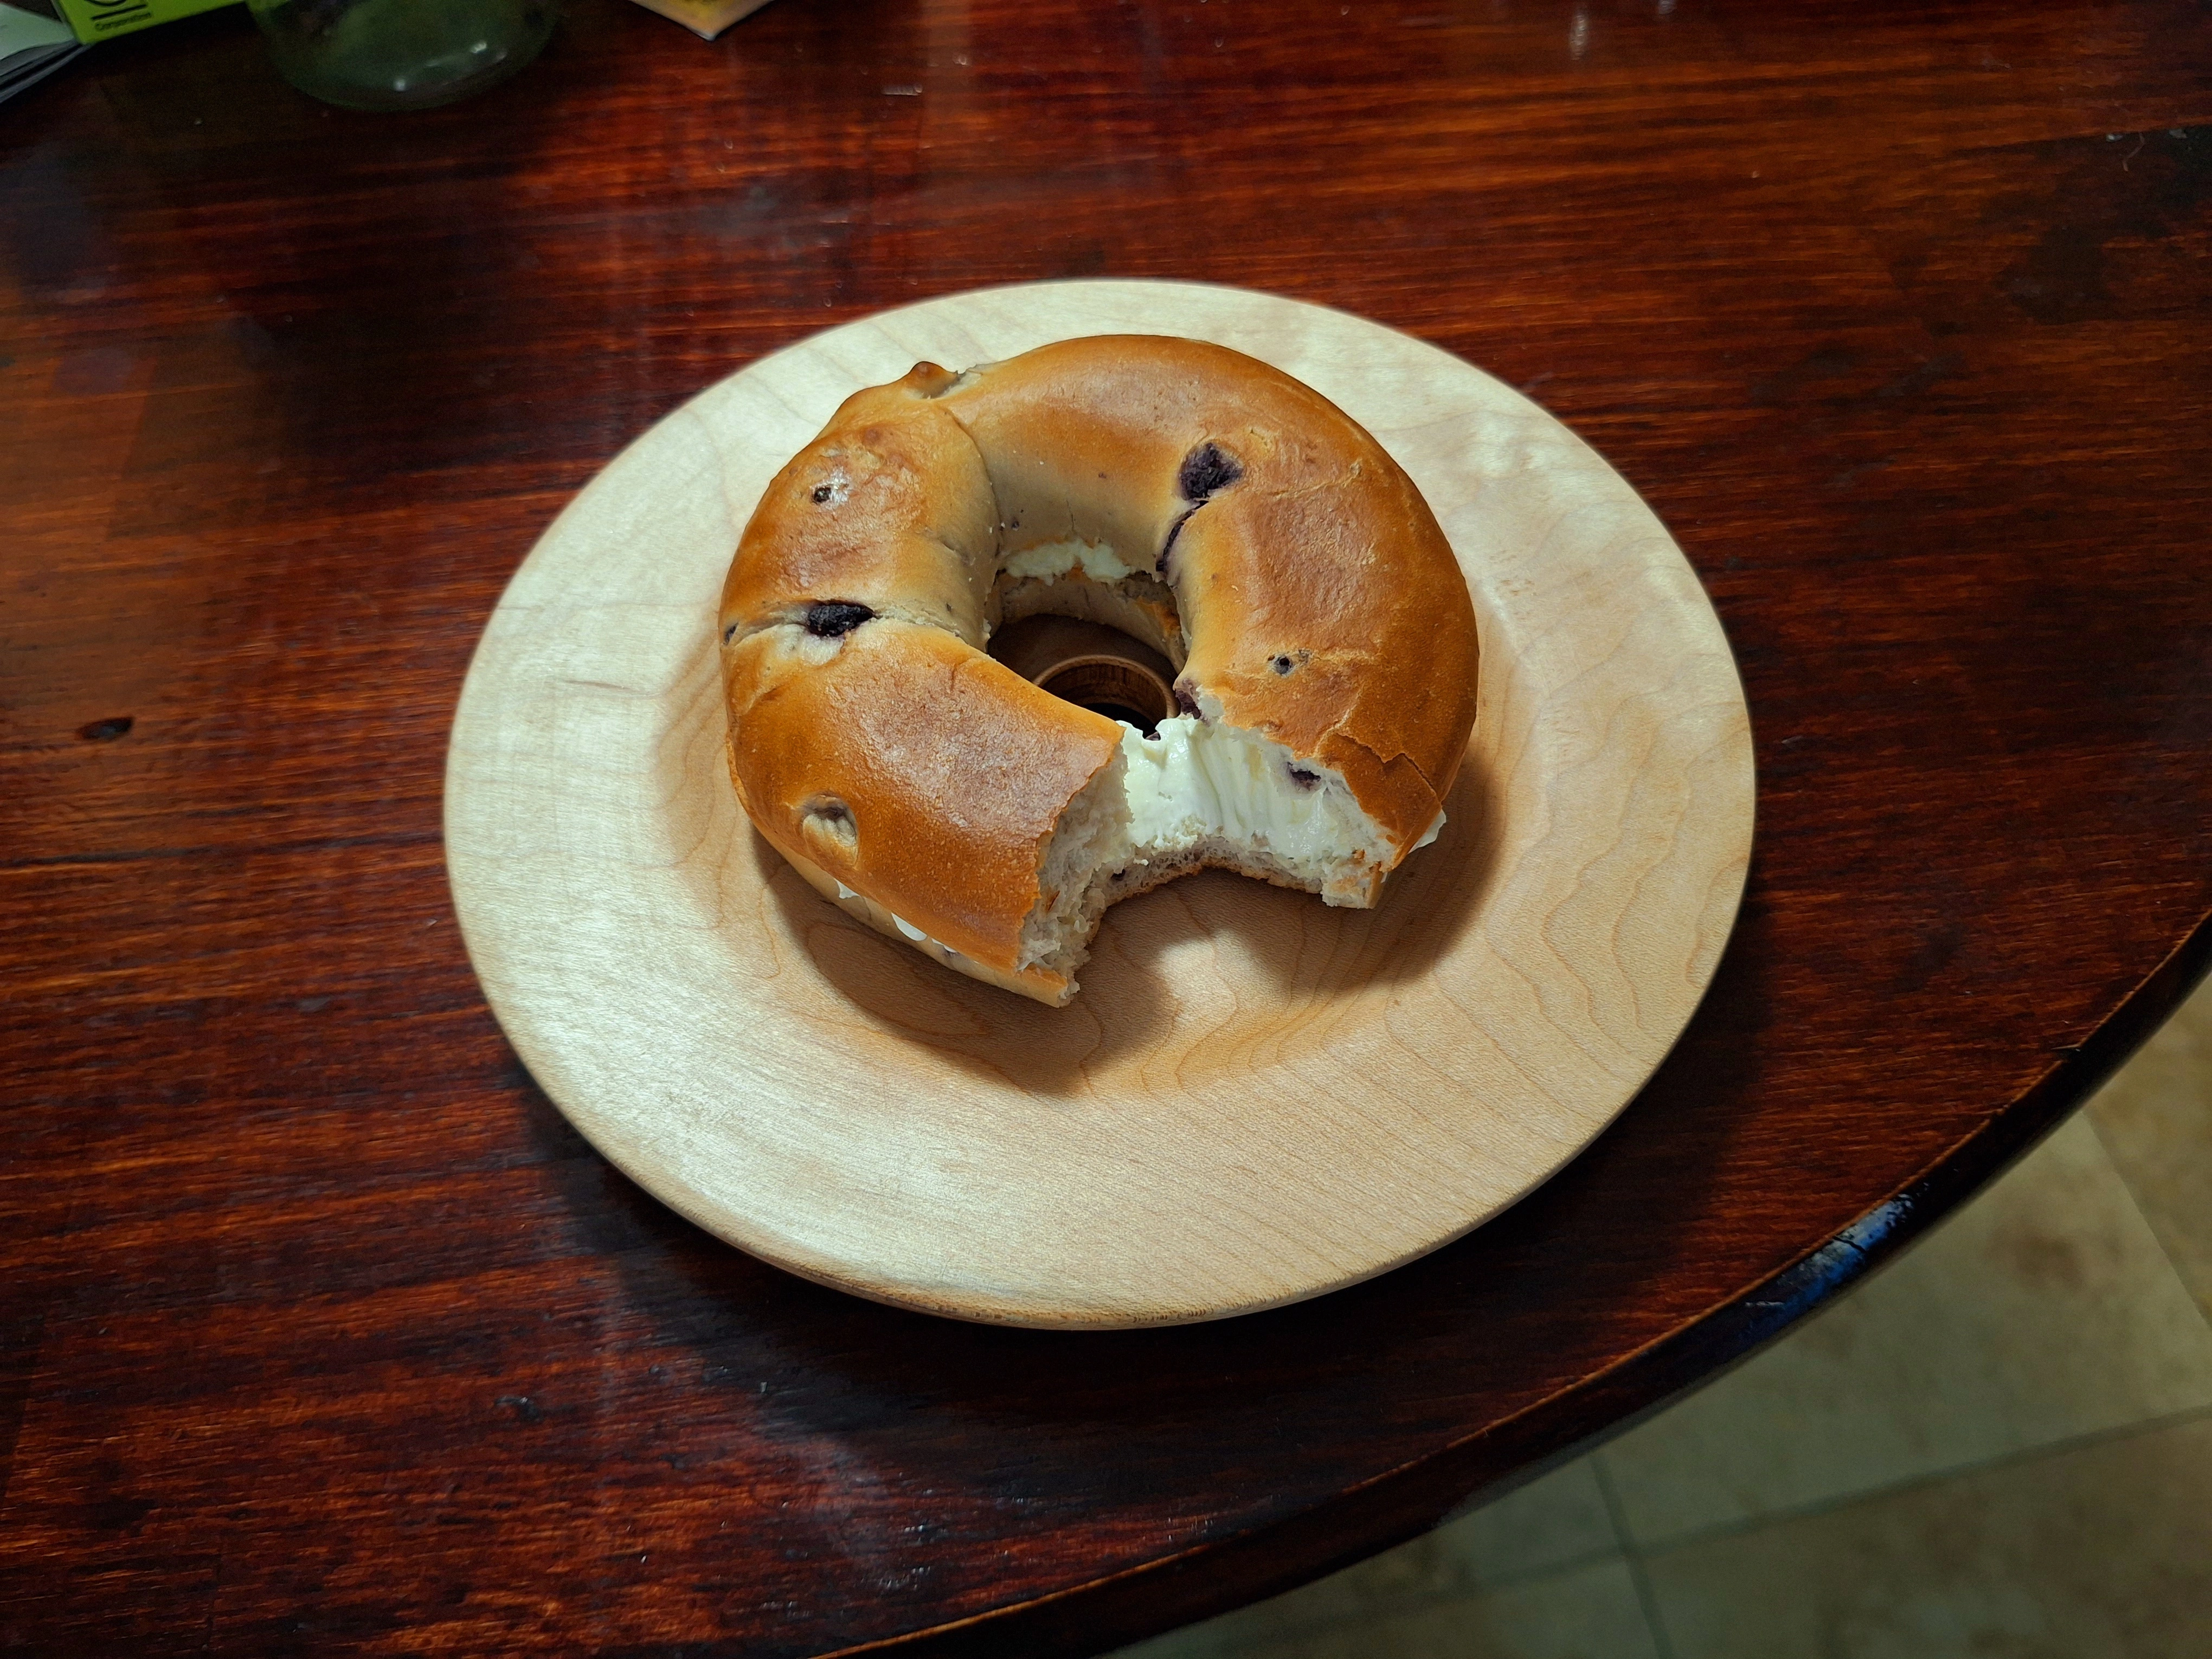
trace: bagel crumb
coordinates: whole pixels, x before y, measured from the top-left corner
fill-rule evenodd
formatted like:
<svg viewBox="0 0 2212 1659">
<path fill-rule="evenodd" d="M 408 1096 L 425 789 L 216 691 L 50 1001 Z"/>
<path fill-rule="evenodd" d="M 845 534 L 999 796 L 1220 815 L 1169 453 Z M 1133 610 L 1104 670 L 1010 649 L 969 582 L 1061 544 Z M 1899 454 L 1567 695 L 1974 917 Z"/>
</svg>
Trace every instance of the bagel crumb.
<svg viewBox="0 0 2212 1659">
<path fill-rule="evenodd" d="M 842 635 L 874 617 L 875 612 L 866 605 L 848 601 L 828 600 L 811 603 L 806 612 L 804 624 L 808 633 L 818 638 L 831 638 Z"/>
<path fill-rule="evenodd" d="M 1069 977 L 1084 962 L 1097 918 L 1108 905 L 1194 868 L 1215 864 L 1321 894 L 1327 903 L 1372 903 L 1371 862 L 1391 860 L 1388 838 L 1358 805 L 1341 775 L 1260 734 L 1187 716 L 1161 720 L 1156 738 L 1125 727 L 1120 751 L 1064 808 L 1038 868 L 1038 898 L 1024 922 L 1016 973 L 1036 968 Z"/>
</svg>

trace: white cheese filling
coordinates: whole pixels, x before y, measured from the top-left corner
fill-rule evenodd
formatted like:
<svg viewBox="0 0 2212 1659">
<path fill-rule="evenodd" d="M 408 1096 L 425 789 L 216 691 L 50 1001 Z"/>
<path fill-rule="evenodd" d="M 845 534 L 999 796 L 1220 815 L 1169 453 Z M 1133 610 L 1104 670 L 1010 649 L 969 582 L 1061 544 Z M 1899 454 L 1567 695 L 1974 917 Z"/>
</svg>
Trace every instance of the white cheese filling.
<svg viewBox="0 0 2212 1659">
<path fill-rule="evenodd" d="M 1025 920 L 1016 973 L 1039 964 L 1070 975 L 1081 963 L 1100 914 L 1116 898 L 1143 890 L 1197 865 L 1222 865 L 1316 891 L 1331 904 L 1371 904 L 1376 880 L 1394 864 L 1394 848 L 1340 775 L 1257 732 L 1189 715 L 1164 719 L 1150 739 L 1125 722 L 1117 752 L 1066 808 L 1040 863 L 1038 902 Z"/>
<path fill-rule="evenodd" d="M 1269 854 L 1299 872 L 1335 866 L 1358 851 L 1387 866 L 1392 849 L 1340 776 L 1296 758 L 1286 747 L 1251 732 L 1182 715 L 1162 720 L 1152 739 L 1125 725 L 1121 743 L 1129 836 L 1136 859 L 1176 856 L 1210 843 L 1231 842 Z"/>
<path fill-rule="evenodd" d="M 1103 583 L 1114 582 L 1139 573 L 1139 568 L 1121 562 L 1110 546 L 1070 539 L 1034 546 L 1005 558 L 1003 568 L 1008 575 L 1052 581 L 1079 567 L 1086 576 Z"/>
</svg>

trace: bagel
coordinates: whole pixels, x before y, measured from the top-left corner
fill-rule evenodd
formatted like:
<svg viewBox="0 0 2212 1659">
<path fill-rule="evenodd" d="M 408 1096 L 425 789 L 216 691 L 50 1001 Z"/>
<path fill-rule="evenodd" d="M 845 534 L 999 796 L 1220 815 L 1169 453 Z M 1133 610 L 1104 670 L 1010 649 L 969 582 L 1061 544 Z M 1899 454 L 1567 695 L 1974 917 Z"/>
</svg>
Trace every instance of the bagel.
<svg viewBox="0 0 2212 1659">
<path fill-rule="evenodd" d="M 1055 1006 L 1066 1004 L 1105 907 L 1191 870 L 1219 866 L 1357 908 L 1377 903 L 1388 873 L 1436 834 L 1475 717 L 1478 643 L 1470 592 L 1448 541 L 1411 481 L 1368 433 L 1319 394 L 1273 368 L 1220 346 L 1170 337 L 1116 336 L 1069 340 L 959 374 L 923 362 L 897 382 L 857 392 L 769 485 L 744 532 L 721 593 L 720 623 L 730 772 L 744 810 L 765 839 L 817 890 L 878 928 L 964 973 Z M 1170 663 L 1177 710 L 1152 736 L 1051 695 L 987 653 L 995 629 L 1039 613 L 1074 616 L 1126 632 Z"/>
</svg>

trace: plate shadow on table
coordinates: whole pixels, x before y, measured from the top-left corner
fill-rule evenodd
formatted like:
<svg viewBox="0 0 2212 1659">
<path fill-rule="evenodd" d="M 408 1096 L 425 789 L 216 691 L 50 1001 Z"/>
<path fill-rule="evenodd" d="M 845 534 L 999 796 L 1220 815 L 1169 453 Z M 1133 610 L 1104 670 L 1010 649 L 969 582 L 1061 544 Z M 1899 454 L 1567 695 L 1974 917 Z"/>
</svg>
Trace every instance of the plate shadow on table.
<svg viewBox="0 0 2212 1659">
<path fill-rule="evenodd" d="M 870 1468 L 896 1471 L 899 1488 L 966 1490 L 979 1431 L 1015 1432 L 1034 1454 L 1004 1472 L 1007 1483 L 1032 1486 L 1064 1452 L 1072 1468 L 1127 1468 L 1127 1492 L 1067 1493 L 1068 1503 L 1144 1503 L 1168 1479 L 1191 1492 L 1290 1435 L 1325 1448 L 1327 1425 L 1352 1418 L 1390 1425 L 1409 1457 L 1432 1452 L 1471 1419 L 1495 1420 L 1585 1380 L 1580 1354 L 1614 1352 L 1612 1334 L 1626 1319 L 1656 1337 L 1688 1312 L 1651 1296 L 1689 1243 L 1617 1196 L 1663 1181 L 1680 1217 L 1697 1218 L 1718 1199 L 1717 1177 L 1758 1103 L 1755 1091 L 1716 1095 L 1711 1082 L 1768 1010 L 1757 966 L 1765 932 L 1750 904 L 1698 1022 L 1619 1121 L 1545 1185 L 1468 1236 L 1367 1282 L 1279 1309 L 1212 1322 L 1121 1331 L 1062 1332 L 969 1323 L 874 1303 L 805 1280 L 743 1253 L 684 1220 L 589 1150 L 538 1090 L 530 1089 L 528 1111 L 585 1249 L 616 1272 L 641 1346 L 684 1385 L 662 1405 L 710 1470 L 716 1443 L 787 1443 L 794 1458 L 826 1437 Z M 1498 1321 L 1525 1322 L 1552 1365 L 1531 1370 L 1526 1346 L 1512 1353 L 1469 1352 L 1460 1334 Z M 1368 1478 L 1373 1468 L 1334 1468 L 1317 1449 L 1310 1486 Z M 1267 1522 L 1273 1512 L 1218 1516 L 1231 1531 Z M 1432 1375 L 1433 1388 L 1405 1387 L 1407 1374 Z M 1282 1494 L 1285 1514 L 1311 1498 Z"/>
<path fill-rule="evenodd" d="M 1407 860 L 1373 911 L 1328 908 L 1317 897 L 1218 870 L 1187 876 L 1109 908 L 1079 978 L 1082 989 L 1069 1006 L 1056 1010 L 955 974 L 842 914 L 800 879 L 756 830 L 745 832 L 755 877 L 770 896 L 784 935 L 800 943 L 821 975 L 881 1031 L 923 1046 L 961 1068 L 1043 1097 L 1088 1092 L 1102 1070 L 1199 1033 L 1176 1029 L 1196 1018 L 1218 1030 L 1224 1011 L 1237 1039 L 1246 1043 L 1307 1022 L 1329 1005 L 1365 988 L 1414 981 L 1431 972 L 1476 921 L 1498 868 L 1502 830 L 1496 781 L 1483 756 L 1471 750 L 1447 799 L 1448 823 L 1436 844 Z M 1188 975 L 1207 999 L 1202 1011 L 1176 988 Z"/>
<path fill-rule="evenodd" d="M 1769 924 L 1755 870 L 1742 917 L 1697 1021 L 1624 1115 L 1550 1181 L 1472 1234 L 1371 1280 L 1286 1307 L 1220 1322 L 1121 1331 L 1064 1332 L 971 1324 L 873 1303 L 799 1278 L 744 1254 L 681 1218 L 595 1155 L 534 1088 L 528 1109 L 580 1249 L 616 1280 L 607 1314 L 629 1329 L 624 1354 L 666 1377 L 629 1400 L 635 1434 L 679 1440 L 701 1482 L 768 1457 L 800 1483 L 866 1473 L 866 1495 L 821 1498 L 830 1508 L 923 1503 L 932 1491 L 989 1510 L 1016 1502 L 1037 1528 L 1103 1508 L 1148 1513 L 1165 1490 L 1185 1515 L 1176 1535 L 1192 1542 L 1262 1528 L 1377 1473 L 1376 1457 L 1430 1458 L 1474 1422 L 1499 1420 L 1584 1381 L 1588 1355 L 1616 1352 L 1623 1320 L 1656 1337 L 1684 1313 L 1654 1297 L 1686 1243 L 1619 1198 L 1624 1187 L 1669 1191 L 1676 1214 L 1695 1218 L 1716 1200 L 1716 1173 L 1757 1108 L 1756 1091 L 1716 1088 L 1746 1035 L 1766 1023 Z M 1135 1063 L 1176 1030 L 1187 973 L 1214 981 L 1217 1008 L 1273 1019 L 1427 975 L 1478 927 L 1499 871 L 1502 831 L 1493 769 L 1471 753 L 1451 795 L 1448 828 L 1376 912 L 1329 910 L 1316 899 L 1216 872 L 1188 878 L 1109 911 L 1082 996 L 1056 1011 L 963 979 L 855 922 L 809 889 L 744 822 L 726 790 L 675 785 L 720 772 L 720 723 L 701 715 L 664 750 L 674 800 L 692 804 L 681 842 L 708 854 L 680 865 L 727 919 L 752 915 L 802 949 L 823 982 L 805 994 L 833 1014 L 1030 1093 L 1046 1111 L 1115 1062 Z M 1286 1437 L 1315 1449 L 1297 1487 L 1218 1513 L 1209 1498 L 1238 1468 L 1277 1456 Z M 1466 1331 L 1525 1321 L 1543 1364 L 1468 1343 Z M 1510 1450 L 1445 1457 L 1440 1491 L 1488 1455 L 1510 1469 L 1523 1460 Z M 1011 1435 L 1024 1454 L 978 1475 L 977 1444 Z M 1330 1431 L 1351 1420 L 1387 1426 L 1386 1449 Z M 1054 1486 L 1060 1470 L 1083 1472 L 1081 1490 Z"/>
</svg>

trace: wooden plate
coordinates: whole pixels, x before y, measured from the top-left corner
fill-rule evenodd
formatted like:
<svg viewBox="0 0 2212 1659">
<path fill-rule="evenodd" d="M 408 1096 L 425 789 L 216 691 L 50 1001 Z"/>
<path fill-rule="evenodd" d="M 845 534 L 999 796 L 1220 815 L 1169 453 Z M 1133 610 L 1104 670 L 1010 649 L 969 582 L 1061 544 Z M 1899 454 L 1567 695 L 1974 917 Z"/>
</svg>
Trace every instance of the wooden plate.
<svg viewBox="0 0 2212 1659">
<path fill-rule="evenodd" d="M 1737 908 L 1752 843 L 1753 771 L 1748 718 L 1728 645 L 1694 574 L 1655 515 L 1601 459 L 1535 404 L 1445 352 L 1360 319 L 1277 297 L 1196 285 L 1098 280 L 959 294 L 837 328 L 762 361 L 704 392 L 625 450 L 563 513 L 519 569 L 480 641 L 455 718 L 445 820 L 457 909 L 489 999 L 513 1044 L 563 1113 L 626 1174 L 702 1227 L 790 1271 L 872 1297 L 971 1320 L 1111 1328 L 1222 1317 L 1320 1295 L 1413 1260 L 1495 1215 L 1573 1158 L 1630 1099 L 1684 1029 L 1716 964 Z M 1435 509 L 1468 571 L 1483 633 L 1483 714 L 1440 841 L 1408 861 L 1377 911 L 1349 911 L 1224 873 L 1192 877 L 1110 910 L 1074 1004 L 1057 1012 L 964 979 L 866 930 L 814 895 L 749 828 L 726 781 L 713 622 L 720 579 L 758 492 L 851 390 L 896 378 L 921 357 L 965 367 L 1060 338 L 1108 331 L 1171 332 L 1216 341 L 1273 362 L 1335 400 L 1398 457 Z"/>
</svg>

